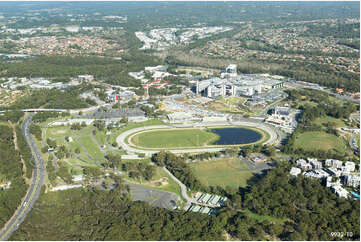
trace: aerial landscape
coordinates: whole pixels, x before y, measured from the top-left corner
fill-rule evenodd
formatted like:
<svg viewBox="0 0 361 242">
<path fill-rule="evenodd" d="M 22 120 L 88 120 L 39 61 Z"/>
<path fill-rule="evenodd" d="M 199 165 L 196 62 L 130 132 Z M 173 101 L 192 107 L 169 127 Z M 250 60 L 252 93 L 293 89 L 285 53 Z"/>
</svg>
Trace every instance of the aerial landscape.
<svg viewBox="0 0 361 242">
<path fill-rule="evenodd" d="M 360 2 L 320 2 L 266 1 L 228 2 L 196 1 L 72 2 L 0 1 L 0 240 L 19 241 L 108 241 L 198 241 L 202 240 L 255 241 L 360 241 Z"/>
</svg>

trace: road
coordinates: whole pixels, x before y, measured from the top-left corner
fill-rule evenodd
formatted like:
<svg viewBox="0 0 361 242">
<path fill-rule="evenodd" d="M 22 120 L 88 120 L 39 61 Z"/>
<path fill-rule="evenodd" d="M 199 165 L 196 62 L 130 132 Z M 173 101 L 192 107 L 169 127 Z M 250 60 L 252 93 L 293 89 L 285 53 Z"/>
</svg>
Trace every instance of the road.
<svg viewBox="0 0 361 242">
<path fill-rule="evenodd" d="M 358 137 L 352 135 L 349 142 L 351 147 L 354 151 L 358 151 L 359 147 L 357 145 L 357 139 Z"/>
<path fill-rule="evenodd" d="M 281 99 L 277 100 L 274 102 L 268 105 L 257 115 L 255 116 L 257 117 L 261 117 L 266 118 L 265 114 L 266 115 L 268 111 L 268 110 L 274 107 L 274 106 L 287 98 L 287 96 L 283 96 Z"/>
<path fill-rule="evenodd" d="M 45 164 L 37 147 L 34 140 L 30 134 L 29 129 L 32 119 L 33 114 L 29 114 L 25 119 L 22 125 L 22 133 L 25 138 L 27 145 L 31 148 L 33 158 L 35 162 L 33 169 L 33 174 L 29 188 L 20 206 L 15 212 L 11 219 L 5 225 L 0 232 L 0 240 L 5 240 L 9 239 L 10 235 L 15 231 L 24 220 L 26 216 L 30 211 L 32 207 L 38 198 L 40 194 L 41 188 L 44 183 L 45 168 Z"/>
<path fill-rule="evenodd" d="M 198 202 L 194 199 L 188 196 L 187 191 L 187 187 L 172 174 L 164 165 L 163 170 L 180 186 L 181 190 L 181 194 L 183 198 L 187 201 L 187 206 L 190 205 L 192 204 L 190 203 L 196 203 Z"/>
<path fill-rule="evenodd" d="M 189 125 L 191 124 L 182 124 L 170 126 L 168 125 L 158 125 L 141 127 L 128 130 L 122 133 L 117 137 L 116 141 L 120 147 L 124 150 L 133 153 L 142 153 L 147 155 L 151 155 L 160 151 L 155 149 L 142 149 L 133 147 L 129 145 L 124 140 L 129 136 L 135 133 L 142 131 L 154 129 L 184 128 L 200 127 L 221 126 L 244 126 L 255 127 L 263 130 L 269 133 L 270 137 L 267 141 L 262 144 L 272 144 L 278 141 L 278 134 L 270 127 L 262 123 L 249 120 L 250 121 L 243 121 L 231 122 L 223 121 L 225 122 L 204 123 L 200 123 Z M 175 153 L 185 153 L 208 152 L 213 152 L 220 151 L 226 149 L 223 147 L 209 147 L 205 148 L 201 148 L 179 149 L 169 149 L 170 152 Z"/>
</svg>

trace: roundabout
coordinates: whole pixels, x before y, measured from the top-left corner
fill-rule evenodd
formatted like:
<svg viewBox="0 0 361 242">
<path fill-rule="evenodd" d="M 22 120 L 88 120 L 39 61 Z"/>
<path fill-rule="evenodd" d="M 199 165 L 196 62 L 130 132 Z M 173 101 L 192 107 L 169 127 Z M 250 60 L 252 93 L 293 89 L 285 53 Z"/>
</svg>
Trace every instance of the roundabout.
<svg viewBox="0 0 361 242">
<path fill-rule="evenodd" d="M 142 153 L 146 155 L 150 155 L 160 151 L 165 150 L 175 153 L 213 152 L 222 150 L 233 147 L 239 147 L 243 145 L 258 144 L 273 144 L 277 141 L 278 137 L 277 133 L 272 128 L 265 124 L 261 123 L 249 122 L 244 121 L 240 122 L 206 123 L 200 123 L 192 125 L 187 124 L 183 124 L 175 126 L 165 125 L 157 125 L 140 127 L 128 130 L 119 135 L 116 140 L 119 146 L 127 152 L 136 153 Z M 220 139 L 219 135 L 215 132 L 209 132 L 213 130 L 221 130 L 232 129 L 252 134 L 256 133 L 260 138 L 256 140 L 254 139 L 250 142 L 217 145 L 215 142 Z"/>
</svg>

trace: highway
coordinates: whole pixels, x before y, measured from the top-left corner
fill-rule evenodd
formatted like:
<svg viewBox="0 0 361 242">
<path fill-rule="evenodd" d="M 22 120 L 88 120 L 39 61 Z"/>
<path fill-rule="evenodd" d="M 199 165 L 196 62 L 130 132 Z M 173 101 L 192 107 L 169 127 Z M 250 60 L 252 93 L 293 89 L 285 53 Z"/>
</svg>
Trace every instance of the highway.
<svg viewBox="0 0 361 242">
<path fill-rule="evenodd" d="M 30 134 L 29 129 L 32 119 L 33 113 L 27 116 L 22 124 L 22 133 L 25 138 L 27 144 L 30 148 L 32 153 L 33 158 L 35 161 L 33 169 L 33 173 L 31 183 L 25 196 L 21 204 L 17 209 L 10 220 L 7 222 L 0 232 L 0 240 L 8 240 L 10 236 L 14 231 L 18 229 L 19 225 L 23 222 L 26 216 L 30 211 L 32 207 L 38 198 L 40 194 L 41 188 L 44 182 L 45 168 L 45 164 L 37 147 L 34 140 Z"/>
<path fill-rule="evenodd" d="M 129 136 L 135 133 L 147 130 L 156 129 L 188 128 L 197 127 L 223 126 L 245 126 L 258 128 L 263 130 L 269 133 L 270 137 L 267 141 L 262 144 L 273 144 L 278 140 L 278 136 L 276 132 L 270 127 L 265 124 L 259 122 L 249 121 L 239 121 L 237 122 L 229 122 L 199 123 L 191 125 L 189 124 L 180 124 L 171 126 L 167 125 L 157 125 L 141 127 L 128 130 L 122 133 L 117 137 L 116 141 L 120 147 L 125 150 L 132 153 L 142 153 L 147 155 L 151 155 L 160 151 L 155 149 L 146 149 L 136 148 L 129 145 L 124 140 Z M 207 152 L 213 152 L 220 151 L 226 149 L 223 147 L 209 147 L 203 148 L 199 148 L 179 149 L 168 149 L 168 151 L 175 153 L 184 153 Z"/>
</svg>

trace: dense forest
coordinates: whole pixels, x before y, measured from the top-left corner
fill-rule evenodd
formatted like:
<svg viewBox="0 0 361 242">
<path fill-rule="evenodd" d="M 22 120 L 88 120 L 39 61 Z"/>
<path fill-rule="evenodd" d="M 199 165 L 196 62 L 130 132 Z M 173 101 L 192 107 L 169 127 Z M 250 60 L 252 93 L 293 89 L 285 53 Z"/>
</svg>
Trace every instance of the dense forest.
<svg viewBox="0 0 361 242">
<path fill-rule="evenodd" d="M 88 56 L 77 57 L 65 56 L 41 56 L 34 58 L 25 60 L 21 62 L 4 63 L 0 63 L 0 70 L 2 77 L 41 77 L 61 79 L 67 79 L 85 74 L 92 75 L 98 80 L 103 80 L 107 83 L 125 86 L 140 86 L 140 82 L 132 78 L 128 75 L 128 72 L 140 71 L 144 69 L 145 66 L 152 66 L 160 64 L 160 60 L 154 56 L 150 56 L 139 51 L 133 50 L 131 54 L 124 54 L 121 60 Z"/>
<path fill-rule="evenodd" d="M 229 239 L 242 240 L 341 240 L 359 240 L 359 205 L 357 201 L 338 198 L 327 188 L 321 185 L 320 181 L 300 177 L 296 179 L 289 176 L 289 166 L 285 164 L 286 168 L 281 166 L 268 172 L 263 177 L 259 177 L 254 186 L 243 189 L 231 196 L 231 201 L 226 207 L 219 210 L 217 215 L 210 216 L 199 213 L 176 211 L 154 208 L 143 202 L 131 202 L 125 186 L 121 185 L 111 191 L 99 190 L 95 188 L 69 190 L 42 194 L 29 215 L 19 229 L 10 239 L 17 240 L 224 240 L 226 233 Z M 330 234 L 334 231 L 353 232 L 352 237 L 334 237 Z"/>
<path fill-rule="evenodd" d="M 156 209 L 149 206 L 148 204 L 140 202 L 131 203 L 125 195 L 122 195 L 122 190 L 118 190 L 110 192 L 104 191 L 86 191 L 82 189 L 78 189 L 59 192 L 53 192 L 42 195 L 20 229 L 15 233 L 11 239 L 18 240 L 217 240 L 221 239 L 222 226 L 215 226 L 217 221 L 216 218 L 198 214 L 179 212 L 174 212 L 163 209 Z"/>
<path fill-rule="evenodd" d="M 333 237 L 331 233 L 337 231 L 345 233 L 350 231 L 354 236 L 341 238 L 346 240 L 359 240 L 360 236 L 360 221 L 359 217 L 360 211 L 360 205 L 358 200 L 339 198 L 317 180 L 304 178 L 300 176 L 293 178 L 289 175 L 289 165 L 285 167 L 278 167 L 269 171 L 267 175 L 261 179 L 244 194 L 241 208 L 246 208 L 258 214 L 272 216 L 287 219 L 284 225 L 283 230 L 278 236 L 283 240 L 339 240 L 339 237 Z"/>
<path fill-rule="evenodd" d="M 80 90 L 76 89 L 71 89 L 65 92 L 55 89 L 43 89 L 41 90 L 36 90 L 32 91 L 30 95 L 23 96 L 17 99 L 14 103 L 7 107 L 4 107 L 4 109 L 19 109 L 36 108 L 40 108 L 40 107 L 44 108 L 65 109 L 71 109 L 84 108 L 89 106 L 87 102 L 83 99 L 79 97 Z"/>
<path fill-rule="evenodd" d="M 28 186 L 25 182 L 23 175 L 23 167 L 21 161 L 21 157 L 19 153 L 15 148 L 14 142 L 13 131 L 9 126 L 1 124 L 0 127 L 0 183 L 6 183 L 11 182 L 9 189 L 0 188 L 0 228 L 5 224 L 12 215 L 21 202 L 21 199 L 25 194 Z M 30 171 L 31 173 L 31 168 L 27 167 Z"/>
<path fill-rule="evenodd" d="M 317 2 L 308 3 L 298 2 L 277 2 L 273 3 L 257 2 L 207 2 L 206 4 L 197 2 L 119 2 L 95 3 L 87 4 L 79 2 L 55 3 L 35 3 L 31 5 L 19 3 L 11 3 L 2 2 L 0 6 L 5 17 L 12 16 L 22 16 L 29 11 L 35 11 L 41 9 L 57 9 L 58 12 L 64 14 L 63 16 L 59 15 L 55 18 L 49 18 L 50 13 L 43 11 L 38 19 L 34 20 L 29 18 L 22 21 L 16 22 L 11 25 L 12 28 L 36 27 L 40 25 L 45 26 L 49 26 L 53 24 L 71 25 L 75 22 L 66 17 L 66 13 L 90 15 L 94 19 L 94 13 L 102 13 L 101 17 L 104 15 L 119 15 L 128 17 L 128 22 L 124 24 L 117 24 L 128 28 L 141 30 L 151 26 L 166 27 L 178 25 L 188 26 L 199 23 L 205 23 L 209 25 L 216 24 L 222 24 L 234 21 L 257 21 L 272 22 L 301 21 L 319 19 L 336 18 L 359 17 L 359 3 L 355 2 L 342 3 L 334 2 L 325 2 L 321 3 Z M 108 21 L 102 21 L 102 26 L 113 26 L 117 23 L 112 23 Z M 95 24 L 100 21 L 93 21 Z"/>
</svg>

